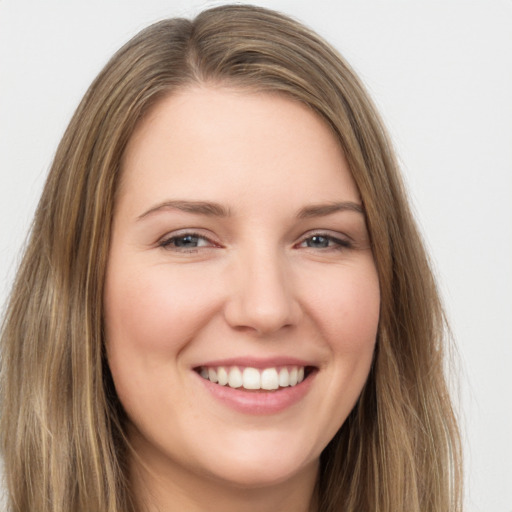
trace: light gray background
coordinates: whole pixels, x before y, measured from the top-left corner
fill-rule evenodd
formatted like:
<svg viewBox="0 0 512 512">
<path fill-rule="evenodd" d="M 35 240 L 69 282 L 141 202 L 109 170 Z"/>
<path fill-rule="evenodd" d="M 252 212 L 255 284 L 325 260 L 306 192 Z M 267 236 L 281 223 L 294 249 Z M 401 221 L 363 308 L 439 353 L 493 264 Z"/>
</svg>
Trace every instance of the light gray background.
<svg viewBox="0 0 512 512">
<path fill-rule="evenodd" d="M 326 0 L 320 1 L 260 0 L 258 4 L 281 10 L 304 21 L 334 44 L 349 60 L 362 77 L 383 114 L 401 158 L 412 201 L 433 258 L 460 353 L 460 411 L 465 434 L 468 512 L 512 512 L 512 288 L 512 0 Z M 55 148 L 74 109 L 92 79 L 113 52 L 139 29 L 163 17 L 193 14 L 218 2 L 163 0 L 0 0 L 0 302 L 5 302 L 21 248 Z"/>
</svg>

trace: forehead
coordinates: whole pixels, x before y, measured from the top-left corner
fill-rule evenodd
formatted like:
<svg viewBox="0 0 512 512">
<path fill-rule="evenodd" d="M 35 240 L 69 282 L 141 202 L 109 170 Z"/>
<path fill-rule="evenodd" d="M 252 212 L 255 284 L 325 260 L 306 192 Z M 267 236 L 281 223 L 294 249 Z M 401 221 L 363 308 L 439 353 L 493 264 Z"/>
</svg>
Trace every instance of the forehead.
<svg viewBox="0 0 512 512">
<path fill-rule="evenodd" d="M 155 194 L 189 195 L 193 193 L 197 199 L 226 201 L 261 195 L 267 196 L 282 195 L 288 190 L 302 202 L 308 195 L 316 195 L 315 200 L 328 201 L 340 200 L 340 193 L 353 200 L 358 199 L 358 193 L 339 143 L 325 122 L 307 106 L 280 94 L 251 92 L 224 87 L 196 86 L 179 91 L 162 99 L 138 125 L 127 147 L 122 164 L 123 179 L 120 193 L 132 195 L 132 201 Z"/>
</svg>

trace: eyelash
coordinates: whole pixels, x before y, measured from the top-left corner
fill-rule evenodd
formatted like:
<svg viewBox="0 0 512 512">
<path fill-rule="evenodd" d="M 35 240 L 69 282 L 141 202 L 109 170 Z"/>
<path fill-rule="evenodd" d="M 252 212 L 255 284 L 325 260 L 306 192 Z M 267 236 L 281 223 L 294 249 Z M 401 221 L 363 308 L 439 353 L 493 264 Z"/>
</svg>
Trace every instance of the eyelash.
<svg viewBox="0 0 512 512">
<path fill-rule="evenodd" d="M 349 240 L 340 238 L 321 232 L 317 232 L 309 235 L 309 236 L 301 240 L 298 246 L 302 246 L 306 242 L 315 238 L 319 238 L 324 239 L 328 243 L 332 243 L 333 246 L 317 248 L 317 249 L 326 250 L 342 251 L 345 250 L 350 249 L 354 246 Z M 305 248 L 316 249 L 313 247 L 307 247 Z"/>
<path fill-rule="evenodd" d="M 197 238 L 195 239 L 206 241 L 208 245 L 204 248 L 219 247 L 219 245 L 207 237 L 195 232 L 185 232 L 180 234 L 169 237 L 162 240 L 158 243 L 158 246 L 167 250 L 185 253 L 193 253 L 201 249 L 201 246 L 191 247 L 193 248 L 181 247 L 175 245 L 177 241 L 187 238 Z M 343 239 L 321 232 L 313 233 L 303 239 L 293 247 L 301 247 L 302 245 L 315 238 L 320 238 L 324 240 L 329 244 L 334 244 L 326 247 L 317 248 L 309 246 L 304 246 L 304 248 L 313 249 L 340 251 L 350 249 L 354 246 L 349 240 Z"/>
<path fill-rule="evenodd" d="M 191 253 L 196 252 L 202 247 L 193 247 L 191 248 L 181 247 L 174 245 L 178 240 L 182 240 L 186 238 L 196 238 L 200 240 L 207 241 L 208 245 L 210 246 L 218 247 L 218 245 L 210 239 L 198 233 L 192 232 L 185 232 L 178 235 L 171 236 L 160 241 L 158 245 L 163 248 L 168 250 L 172 250 L 178 252 Z"/>
</svg>

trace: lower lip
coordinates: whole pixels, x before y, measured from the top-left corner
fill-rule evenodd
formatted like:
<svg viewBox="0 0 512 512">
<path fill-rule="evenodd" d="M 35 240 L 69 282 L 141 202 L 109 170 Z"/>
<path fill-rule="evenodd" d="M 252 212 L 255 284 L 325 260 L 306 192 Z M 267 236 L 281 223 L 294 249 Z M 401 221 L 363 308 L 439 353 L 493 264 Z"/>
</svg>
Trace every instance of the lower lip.
<svg viewBox="0 0 512 512">
<path fill-rule="evenodd" d="M 232 388 L 213 383 L 197 374 L 196 374 L 209 393 L 210 393 L 218 400 L 230 408 L 242 413 L 247 414 L 262 415 L 279 413 L 300 402 L 308 392 L 317 372 L 313 372 L 304 380 L 299 384 L 292 387 L 287 387 L 272 391 L 248 391 L 241 388 Z"/>
</svg>

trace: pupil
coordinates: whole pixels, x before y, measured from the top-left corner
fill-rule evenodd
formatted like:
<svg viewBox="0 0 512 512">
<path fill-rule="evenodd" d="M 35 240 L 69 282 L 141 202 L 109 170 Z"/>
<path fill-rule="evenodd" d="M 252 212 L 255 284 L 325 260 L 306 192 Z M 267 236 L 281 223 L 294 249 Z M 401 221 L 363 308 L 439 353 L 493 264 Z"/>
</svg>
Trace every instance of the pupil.
<svg viewBox="0 0 512 512">
<path fill-rule="evenodd" d="M 328 247 L 329 241 L 327 237 L 321 236 L 312 236 L 307 242 L 307 246 L 310 247 L 320 248 L 324 248 Z"/>
<path fill-rule="evenodd" d="M 198 237 L 194 235 L 188 235 L 177 238 L 175 241 L 175 246 L 178 247 L 197 247 L 198 241 Z"/>
</svg>

